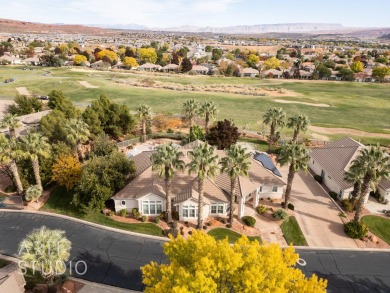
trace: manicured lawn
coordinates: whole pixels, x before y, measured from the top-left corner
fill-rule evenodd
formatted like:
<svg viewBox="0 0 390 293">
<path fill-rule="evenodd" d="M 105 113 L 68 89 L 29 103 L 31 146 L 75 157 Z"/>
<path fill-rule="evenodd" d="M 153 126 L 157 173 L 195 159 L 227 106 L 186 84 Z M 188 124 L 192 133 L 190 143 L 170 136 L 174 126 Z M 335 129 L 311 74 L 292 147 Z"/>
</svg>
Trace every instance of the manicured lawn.
<svg viewBox="0 0 390 293">
<path fill-rule="evenodd" d="M 282 231 L 285 239 L 287 243 L 288 244 L 292 243 L 295 246 L 308 246 L 308 245 L 304 236 L 297 221 L 295 217 L 289 217 L 289 218 L 285 220 L 281 226 Z"/>
<path fill-rule="evenodd" d="M 264 152 L 268 150 L 268 143 L 266 141 L 258 139 L 243 137 L 239 138 L 239 141 L 246 142 L 254 145 L 256 149 L 260 151 L 264 151 Z"/>
<path fill-rule="evenodd" d="M 219 111 L 218 119 L 233 119 L 238 127 L 242 127 L 248 122 L 251 130 L 259 131 L 260 127 L 259 121 L 268 108 L 275 107 L 283 107 L 289 116 L 304 112 L 308 115 L 313 125 L 327 127 L 344 127 L 373 132 L 390 133 L 388 122 L 388 114 L 390 110 L 390 93 L 388 84 L 370 84 L 366 83 L 310 81 L 304 82 L 285 80 L 277 80 L 242 78 L 227 78 L 203 76 L 183 76 L 179 75 L 159 76 L 150 75 L 149 79 L 185 84 L 243 84 L 253 86 L 274 88 L 278 89 L 283 88 L 294 92 L 298 95 L 291 97 L 265 96 L 262 97 L 239 95 L 223 93 L 174 91 L 170 90 L 141 88 L 116 83 L 110 78 L 145 78 L 137 74 L 93 71 L 89 72 L 80 72 L 72 71 L 68 68 L 43 68 L 37 67 L 34 71 L 27 70 L 23 71 L 20 67 L 0 66 L 0 82 L 6 78 L 15 77 L 15 82 L 1 85 L 0 99 L 12 99 L 17 94 L 16 87 L 25 87 L 31 92 L 39 94 L 47 94 L 54 89 L 63 91 L 73 101 L 80 107 L 84 107 L 103 93 L 107 94 L 112 100 L 126 104 L 132 109 L 142 101 L 150 105 L 155 113 L 161 112 L 180 113 L 183 102 L 191 98 L 200 101 L 211 99 L 218 105 Z M 328 104 L 332 107 L 324 108 L 298 104 L 280 104 L 273 100 L 279 99 Z M 100 88 L 88 89 L 79 84 L 82 79 Z M 281 135 L 291 135 L 285 128 Z M 48 69 L 52 74 L 42 76 Z"/>
<path fill-rule="evenodd" d="M 82 213 L 82 211 L 71 203 L 73 195 L 72 193 L 68 192 L 63 188 L 57 188 L 53 190 L 49 199 L 46 203 L 40 210 L 45 211 L 66 215 L 99 224 L 114 228 L 140 233 L 152 235 L 157 236 L 163 236 L 162 229 L 158 226 L 153 223 L 123 223 L 115 221 L 99 212 Z"/>
<path fill-rule="evenodd" d="M 227 236 L 230 243 L 235 243 L 242 235 L 236 232 L 229 229 L 223 228 L 216 228 L 208 232 L 208 234 L 218 240 L 224 240 Z M 260 237 L 261 236 L 248 236 L 248 239 L 252 241 L 256 240 L 260 242 L 261 243 L 262 241 Z"/>
<path fill-rule="evenodd" d="M 370 216 L 365 216 L 362 218 L 362 222 L 367 226 L 369 230 L 380 238 L 384 240 L 386 243 L 390 245 L 390 219 L 388 219 L 381 217 L 368 215 Z"/>
</svg>

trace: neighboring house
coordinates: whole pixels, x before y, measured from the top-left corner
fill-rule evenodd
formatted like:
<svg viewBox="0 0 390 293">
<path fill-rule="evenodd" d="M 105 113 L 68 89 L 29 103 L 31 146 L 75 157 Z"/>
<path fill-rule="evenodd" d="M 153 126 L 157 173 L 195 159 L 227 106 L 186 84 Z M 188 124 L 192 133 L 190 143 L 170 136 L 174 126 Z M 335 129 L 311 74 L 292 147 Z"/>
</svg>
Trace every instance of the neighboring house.
<svg viewBox="0 0 390 293">
<path fill-rule="evenodd" d="M 23 64 L 24 62 L 27 66 L 28 65 L 36 66 L 41 64 L 39 58 L 37 57 L 30 57 L 32 58 L 27 58 L 23 60 Z"/>
<path fill-rule="evenodd" d="M 95 62 L 91 64 L 90 63 L 90 67 L 94 69 L 105 70 L 111 69 L 111 65 L 109 63 L 105 62 L 104 62 L 101 60 Z"/>
<path fill-rule="evenodd" d="M 244 68 L 241 72 L 241 76 L 244 77 L 256 77 L 256 75 L 259 75 L 259 71 L 255 69 L 248 67 L 249 68 Z"/>
<path fill-rule="evenodd" d="M 309 163 L 310 169 L 316 174 L 322 176 L 324 185 L 330 190 L 337 193 L 340 199 L 349 199 L 353 196 L 351 194 L 354 185 L 344 180 L 345 172 L 347 172 L 353 160 L 357 158 L 361 151 L 365 146 L 351 138 L 347 137 L 344 138 L 329 144 L 324 147 L 316 148 L 311 149 L 310 155 L 311 159 Z M 365 199 L 365 204 L 368 200 L 368 193 Z"/>
<path fill-rule="evenodd" d="M 178 72 L 179 70 L 179 65 L 175 64 L 169 64 L 161 68 L 164 72 Z"/>
<path fill-rule="evenodd" d="M 0 64 L 2 64 L 4 62 L 14 65 L 17 65 L 22 64 L 22 60 L 19 58 L 13 55 L 9 52 L 4 52 L 4 55 L 0 57 Z"/>
<path fill-rule="evenodd" d="M 146 151 L 132 158 L 136 166 L 136 173 L 131 182 L 116 194 L 112 198 L 114 202 L 116 213 L 125 208 L 129 213 L 136 207 L 143 215 L 150 216 L 156 216 L 165 211 L 166 205 L 165 186 L 163 178 L 159 178 L 156 172 L 152 172 L 152 164 L 151 157 L 154 151 Z M 254 208 L 259 204 L 260 198 L 282 198 L 284 188 L 285 184 L 275 167 L 269 157 L 265 154 L 257 154 L 251 159 L 251 166 L 248 177 L 238 177 L 236 196 L 239 201 L 238 210 L 238 215 L 240 218 L 245 215 L 245 203 L 250 202 Z M 180 220 L 196 220 L 198 211 L 198 182 L 196 174 L 189 175 L 188 170 L 176 172 L 171 185 L 172 197 L 173 198 L 172 205 L 174 211 L 178 212 Z M 226 173 L 216 175 L 215 179 L 209 178 L 205 178 L 204 191 L 204 218 L 211 216 L 227 216 L 230 209 L 229 203 L 230 185 L 230 179 Z M 200 144 L 205 142 L 195 141 L 180 148 L 185 155 L 183 159 L 187 164 L 189 160 L 187 153 Z M 217 154 L 221 157 L 225 156 L 224 151 L 217 151 Z"/>
<path fill-rule="evenodd" d="M 269 77 L 276 78 L 278 79 L 283 77 L 283 72 L 280 70 L 274 69 L 271 69 L 264 71 L 264 76 Z"/>
<path fill-rule="evenodd" d="M 16 129 L 16 135 L 25 135 L 30 128 L 38 126 L 42 118 L 50 113 L 53 110 L 44 110 L 46 111 L 42 111 L 30 114 L 19 116 L 17 117 L 20 122 L 21 122 L 20 125 L 21 126 Z M 0 128 L 0 133 L 7 133 L 8 131 L 4 128 Z"/>
<path fill-rule="evenodd" d="M 191 71 L 189 72 L 196 72 L 198 74 L 202 74 L 204 75 L 208 73 L 209 72 L 209 68 L 204 66 L 198 65 L 193 65 Z"/>
<path fill-rule="evenodd" d="M 150 63 L 145 63 L 141 65 L 138 68 L 139 71 L 157 71 L 161 69 L 161 66 L 159 65 L 154 64 Z"/>
<path fill-rule="evenodd" d="M 380 195 L 384 197 L 384 199 L 390 201 L 390 179 L 383 179 L 379 182 L 377 191 L 378 191 Z"/>
<path fill-rule="evenodd" d="M 26 291 L 25 290 L 24 287 L 26 283 L 23 275 L 17 263 L 12 263 L 0 269 L 0 292 L 18 293 L 22 293 Z"/>
</svg>

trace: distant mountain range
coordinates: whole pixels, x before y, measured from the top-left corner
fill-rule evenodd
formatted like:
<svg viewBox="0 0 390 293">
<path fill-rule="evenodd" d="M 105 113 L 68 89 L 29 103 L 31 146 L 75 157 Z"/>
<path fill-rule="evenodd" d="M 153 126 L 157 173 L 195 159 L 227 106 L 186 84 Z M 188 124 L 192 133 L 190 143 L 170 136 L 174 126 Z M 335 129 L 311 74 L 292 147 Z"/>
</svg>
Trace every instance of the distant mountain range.
<svg viewBox="0 0 390 293">
<path fill-rule="evenodd" d="M 126 24 L 100 25 L 96 24 L 92 26 L 110 29 L 137 30 L 166 31 L 164 32 L 181 32 L 204 33 L 238 34 L 250 34 L 275 33 L 310 33 L 326 31 L 334 31 L 346 29 L 343 25 L 339 24 L 309 23 L 292 23 L 290 24 L 271 24 L 249 25 L 238 26 L 220 27 L 208 27 L 186 26 L 167 28 L 161 28 L 157 27 L 151 28 L 143 25 L 133 24 Z"/>
</svg>

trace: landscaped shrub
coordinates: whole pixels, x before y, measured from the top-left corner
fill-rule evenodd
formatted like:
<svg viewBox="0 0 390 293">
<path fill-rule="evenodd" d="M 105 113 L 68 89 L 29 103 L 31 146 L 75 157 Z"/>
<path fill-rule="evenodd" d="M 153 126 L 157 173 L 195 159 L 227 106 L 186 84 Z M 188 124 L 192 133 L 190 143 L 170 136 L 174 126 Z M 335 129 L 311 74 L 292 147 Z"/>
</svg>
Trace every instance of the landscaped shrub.
<svg viewBox="0 0 390 293">
<path fill-rule="evenodd" d="M 205 230 L 207 230 L 208 226 L 206 225 L 204 225 L 203 228 Z"/>
<path fill-rule="evenodd" d="M 329 191 L 329 193 L 330 197 L 334 200 L 337 200 L 338 196 L 336 192 L 332 191 Z"/>
<path fill-rule="evenodd" d="M 347 199 L 343 199 L 341 203 L 342 203 L 342 207 L 348 212 L 352 212 L 353 210 L 353 204 Z"/>
<path fill-rule="evenodd" d="M 179 213 L 176 211 L 172 211 L 172 216 L 173 220 L 178 221 L 179 219 Z"/>
<path fill-rule="evenodd" d="M 211 226 L 213 224 L 211 222 L 207 222 L 206 224 L 207 226 Z"/>
<path fill-rule="evenodd" d="M 159 223 L 160 219 L 160 217 L 155 217 L 154 221 L 157 225 Z"/>
<path fill-rule="evenodd" d="M 132 214 L 135 219 L 138 219 L 140 216 L 140 212 L 139 214 L 138 208 L 133 208 L 132 210 Z"/>
<path fill-rule="evenodd" d="M 159 216 L 161 220 L 165 220 L 165 218 L 166 212 L 164 211 L 162 212 L 161 212 Z"/>
<path fill-rule="evenodd" d="M 178 236 L 179 230 L 176 228 L 171 228 L 170 230 L 169 228 L 168 234 L 169 234 L 176 238 Z"/>
<path fill-rule="evenodd" d="M 254 218 L 250 216 L 244 216 L 242 219 L 242 220 L 247 226 L 254 227 L 254 226 L 256 222 L 255 218 Z"/>
<path fill-rule="evenodd" d="M 110 210 L 111 211 L 108 211 L 107 215 L 110 216 L 114 216 L 115 214 L 115 212 Z"/>
<path fill-rule="evenodd" d="M 278 220 L 283 220 L 287 218 L 288 216 L 287 212 L 283 209 L 279 209 L 277 210 L 273 213 L 273 217 Z"/>
<path fill-rule="evenodd" d="M 323 181 L 323 177 L 319 175 L 314 175 L 314 178 L 317 182 L 322 183 Z"/>
<path fill-rule="evenodd" d="M 141 218 L 142 223 L 143 222 L 146 222 L 147 218 L 144 214 Z"/>
<path fill-rule="evenodd" d="M 378 198 L 379 203 L 384 203 L 385 199 L 384 196 L 379 196 L 379 200 Z"/>
<path fill-rule="evenodd" d="M 292 203 L 288 203 L 288 207 L 287 205 L 288 209 L 293 210 L 295 209 L 294 205 Z M 285 204 L 283 201 L 281 204 L 282 208 L 286 207 L 285 206 Z"/>
<path fill-rule="evenodd" d="M 228 228 L 231 228 L 233 226 L 230 224 L 226 224 L 227 229 Z"/>
<path fill-rule="evenodd" d="M 260 205 L 256 207 L 256 209 L 257 213 L 262 214 L 263 214 L 267 211 L 267 207 L 264 206 L 264 205 Z"/>
<path fill-rule="evenodd" d="M 174 222 L 171 223 L 171 227 L 173 228 L 177 228 L 178 224 L 178 223 L 174 221 Z"/>
<path fill-rule="evenodd" d="M 226 224 L 226 222 L 227 222 L 225 218 L 219 218 L 219 220 L 221 223 Z"/>
<path fill-rule="evenodd" d="M 191 230 L 187 232 L 189 233 L 187 234 L 192 235 L 192 231 Z"/>
<path fill-rule="evenodd" d="M 120 214 L 122 217 L 126 217 L 127 211 L 126 209 L 122 209 L 120 212 Z"/>
<path fill-rule="evenodd" d="M 371 191 L 370 193 L 370 197 L 371 196 L 377 199 L 378 201 L 380 197 L 380 193 L 378 192 Z"/>
<path fill-rule="evenodd" d="M 344 230 L 346 234 L 350 237 L 354 239 L 360 239 L 366 236 L 368 232 L 368 228 L 363 224 L 359 222 L 359 223 L 353 222 L 355 221 L 350 221 L 344 225 Z"/>
</svg>

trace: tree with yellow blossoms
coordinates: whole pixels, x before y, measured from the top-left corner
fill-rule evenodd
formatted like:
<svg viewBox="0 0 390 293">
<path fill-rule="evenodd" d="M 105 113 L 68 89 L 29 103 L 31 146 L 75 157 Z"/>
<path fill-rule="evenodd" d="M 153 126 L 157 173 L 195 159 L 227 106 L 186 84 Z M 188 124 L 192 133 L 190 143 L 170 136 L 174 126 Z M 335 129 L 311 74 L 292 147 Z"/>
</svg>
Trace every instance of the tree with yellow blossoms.
<svg viewBox="0 0 390 293">
<path fill-rule="evenodd" d="M 118 57 L 116 53 L 110 50 L 106 49 L 102 50 L 97 54 L 98 59 L 102 60 L 111 64 L 112 65 L 116 64 L 118 61 Z"/>
<path fill-rule="evenodd" d="M 350 69 L 356 73 L 361 72 L 362 72 L 364 68 L 363 63 L 359 61 L 357 61 L 353 62 L 350 66 Z"/>
<path fill-rule="evenodd" d="M 155 49 L 153 48 L 140 48 L 138 51 L 139 59 L 145 62 L 154 63 L 156 63 L 157 59 L 157 54 Z"/>
<path fill-rule="evenodd" d="M 279 67 L 280 63 L 279 59 L 276 58 L 276 57 L 272 57 L 264 61 L 264 69 L 268 70 L 269 69 L 275 69 Z"/>
<path fill-rule="evenodd" d="M 52 168 L 52 180 L 56 182 L 61 186 L 65 186 L 68 191 L 73 189 L 77 185 L 80 180 L 82 173 L 82 167 L 77 157 L 69 154 L 70 155 L 60 155 L 53 165 Z"/>
<path fill-rule="evenodd" d="M 138 64 L 135 58 L 131 57 L 125 57 L 123 60 L 123 65 L 127 67 L 128 68 L 137 67 L 138 65 Z"/>
<path fill-rule="evenodd" d="M 155 261 L 141 268 L 143 276 L 143 282 L 146 286 L 145 292 L 149 293 L 170 292 L 182 293 L 189 292 L 209 293 L 220 292 L 279 292 L 326 293 L 327 281 L 319 278 L 314 275 L 307 279 L 300 269 L 294 268 L 298 258 L 293 247 L 282 249 L 276 244 L 261 245 L 258 241 L 251 242 L 244 236 L 231 246 L 227 240 L 217 240 L 201 231 L 194 231 L 192 236 L 186 241 L 180 234 L 175 240 L 172 236 L 170 242 L 164 244 L 164 251 L 170 263 L 158 265 Z"/>
<path fill-rule="evenodd" d="M 76 55 L 73 60 L 74 64 L 77 65 L 82 65 L 86 63 L 87 61 L 87 60 L 86 56 L 82 55 Z"/>
</svg>

